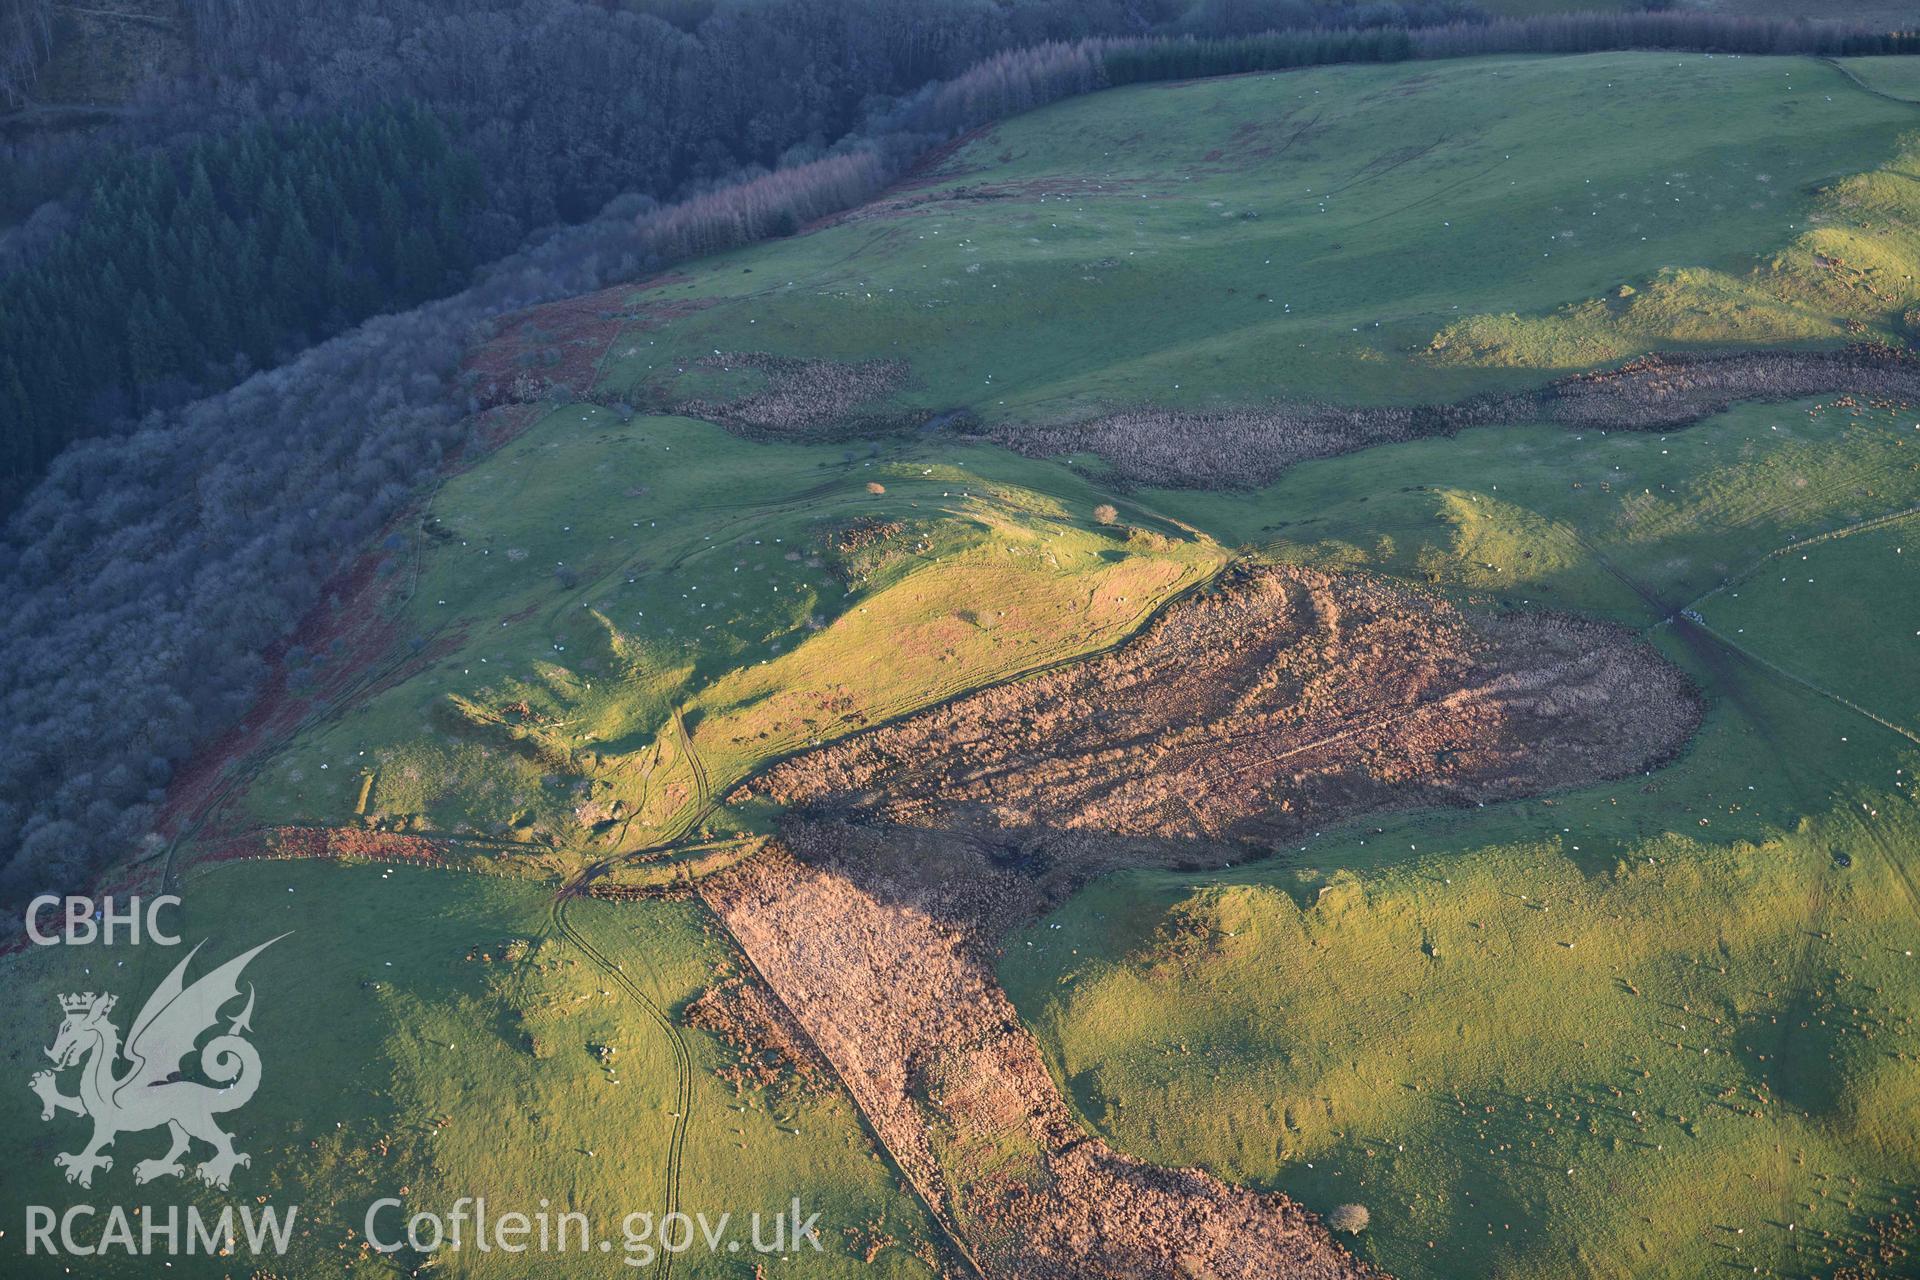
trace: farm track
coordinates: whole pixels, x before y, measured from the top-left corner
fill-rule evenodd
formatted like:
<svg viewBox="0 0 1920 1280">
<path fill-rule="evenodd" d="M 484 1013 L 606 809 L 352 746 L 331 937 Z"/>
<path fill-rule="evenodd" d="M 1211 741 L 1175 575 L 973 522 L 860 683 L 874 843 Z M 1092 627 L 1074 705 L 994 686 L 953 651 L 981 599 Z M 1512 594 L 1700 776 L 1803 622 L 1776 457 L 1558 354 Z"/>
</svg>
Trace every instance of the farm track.
<svg viewBox="0 0 1920 1280">
<path fill-rule="evenodd" d="M 696 816 L 689 821 L 689 826 L 696 824 L 713 808 L 712 790 L 707 770 L 694 744 L 691 732 L 687 728 L 682 710 L 677 705 L 672 714 L 673 723 L 681 741 L 683 750 L 695 783 L 695 794 L 694 801 Z"/>
<path fill-rule="evenodd" d="M 673 708 L 672 721 L 687 759 L 695 790 L 691 815 L 662 838 L 643 848 L 610 855 L 574 878 L 555 898 L 550 910 L 551 927 L 642 1005 L 650 1020 L 667 1035 L 675 1069 L 675 1119 L 666 1160 L 666 1213 L 678 1212 L 687 1134 L 693 1107 L 693 1065 L 685 1036 L 672 1018 L 568 917 L 573 896 L 591 880 L 632 858 L 675 852 L 688 846 L 688 834 L 718 807 L 708 771 L 696 748 L 680 707 Z M 326 706 L 314 709 L 272 741 L 261 745 L 207 797 L 164 849 L 162 884 L 178 888 L 180 851 L 234 794 L 256 779 L 289 740 L 343 716 L 357 697 L 403 671 L 418 655 L 402 651 L 327 695 Z M 1141 615 L 1112 645 L 1045 663 L 980 685 L 953 690 L 944 697 L 868 726 L 875 729 L 994 686 L 1015 683 L 1062 667 L 1084 662 L 1123 644 L 1159 614 L 1214 579 L 1210 574 L 1175 592 Z M 798 508 L 838 491 L 848 482 L 836 476 L 776 504 L 713 503 L 703 510 L 742 512 L 741 516 L 716 528 L 715 535 L 763 517 L 765 511 Z M 1753 653 L 1703 626 L 1697 630 L 1745 659 L 1854 711 L 1915 742 L 1919 737 Z M 1609 562 L 1585 537 L 1576 534 L 1596 563 L 1655 611 L 1661 621 L 1691 630 L 1660 597 Z M 979 1271 L 960 1236 L 938 1210 L 938 1202 L 913 1180 L 862 1114 L 874 1140 L 926 1204 L 951 1247 L 975 1272 Z M 1757 570 L 1765 561 L 1800 546 L 1886 524 L 1920 512 L 1911 508 L 1777 549 L 1700 599 L 1704 600 Z M 626 558 L 558 605 L 549 616 L 550 627 L 618 572 L 630 569 L 640 556 Z M 403 612 L 417 593 L 427 540 L 415 537 L 409 586 L 395 608 Z M 712 545 L 704 539 L 684 545 L 659 570 L 670 573 Z M 1871 830 L 1917 905 L 1920 897 L 1904 865 Z M 671 1278 L 675 1255 L 663 1250 L 655 1274 Z M 735 782 L 746 782 L 788 757 L 767 760 Z M 784 1007 L 785 1002 L 748 957 L 756 976 Z M 737 937 L 720 922 L 739 954 L 747 956 Z M 492 841 L 489 847 L 530 848 L 511 841 Z M 1807 941 L 1798 968 L 1804 970 L 1813 948 Z M 436 484 L 421 514 L 426 516 L 440 487 Z M 445 630 L 443 623 L 426 634 L 429 643 Z M 1827 909 L 1824 899 L 1814 907 L 1816 919 Z M 799 755 L 812 748 L 800 747 L 788 755 Z"/>
<path fill-rule="evenodd" d="M 675 1070 L 673 1125 L 667 1153 L 663 1219 L 679 1212 L 686 1137 L 692 1116 L 694 1099 L 693 1066 L 685 1037 L 673 1018 L 577 927 L 567 916 L 573 894 L 562 892 L 550 908 L 552 927 L 638 1003 L 667 1039 Z M 670 1280 L 677 1254 L 672 1250 L 660 1250 L 654 1271 L 659 1280 Z"/>
</svg>

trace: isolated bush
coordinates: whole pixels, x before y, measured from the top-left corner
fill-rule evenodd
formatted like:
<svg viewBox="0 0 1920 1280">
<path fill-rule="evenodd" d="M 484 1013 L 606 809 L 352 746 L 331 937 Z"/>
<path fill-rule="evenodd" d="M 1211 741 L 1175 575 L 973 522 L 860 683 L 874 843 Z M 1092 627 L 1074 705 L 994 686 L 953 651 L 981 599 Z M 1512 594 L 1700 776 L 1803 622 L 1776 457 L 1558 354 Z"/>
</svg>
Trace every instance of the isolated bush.
<svg viewBox="0 0 1920 1280">
<path fill-rule="evenodd" d="M 885 486 L 878 482 L 869 481 L 866 485 L 866 489 L 869 494 L 876 495 L 883 495 L 886 491 Z"/>
<path fill-rule="evenodd" d="M 1093 517 L 1096 522 L 1102 525 L 1112 525 L 1118 522 L 1118 513 L 1116 507 L 1111 504 L 1103 503 L 1096 506 L 1093 511 Z"/>
<path fill-rule="evenodd" d="M 1357 1234 L 1367 1229 L 1370 1223 L 1370 1213 L 1365 1206 L 1355 1203 L 1338 1205 L 1327 1214 L 1326 1222 L 1330 1229 L 1347 1234 Z"/>
</svg>

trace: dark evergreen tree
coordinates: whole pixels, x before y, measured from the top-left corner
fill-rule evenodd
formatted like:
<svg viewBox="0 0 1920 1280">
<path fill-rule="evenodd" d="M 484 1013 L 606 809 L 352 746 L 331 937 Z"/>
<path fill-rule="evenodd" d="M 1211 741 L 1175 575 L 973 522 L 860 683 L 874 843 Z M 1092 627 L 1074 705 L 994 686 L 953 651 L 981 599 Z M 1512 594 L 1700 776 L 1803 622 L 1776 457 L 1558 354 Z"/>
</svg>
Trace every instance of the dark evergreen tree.
<svg viewBox="0 0 1920 1280">
<path fill-rule="evenodd" d="M 224 386 L 240 369 L 270 365 L 277 356 L 383 309 L 403 309 L 453 288 L 473 266 L 470 245 L 480 189 L 471 158 L 451 143 L 442 124 L 419 108 L 397 108 L 278 127 L 266 125 L 197 143 L 177 154 L 134 152 L 99 176 L 80 222 L 31 265 L 0 279 L 0 343 L 12 373 L 0 387 L 0 495 L 20 489 L 68 442 L 110 426 L 118 417 Z"/>
</svg>

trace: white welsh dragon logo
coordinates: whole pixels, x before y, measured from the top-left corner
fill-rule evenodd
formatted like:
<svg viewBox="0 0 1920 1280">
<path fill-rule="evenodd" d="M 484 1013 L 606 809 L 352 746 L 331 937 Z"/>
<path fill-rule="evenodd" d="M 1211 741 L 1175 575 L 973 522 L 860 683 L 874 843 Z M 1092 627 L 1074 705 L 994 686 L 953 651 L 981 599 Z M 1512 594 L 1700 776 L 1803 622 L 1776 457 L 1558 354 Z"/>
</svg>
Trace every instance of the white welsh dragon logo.
<svg viewBox="0 0 1920 1280">
<path fill-rule="evenodd" d="M 171 1147 L 161 1158 L 138 1161 L 133 1170 L 137 1184 L 186 1173 L 180 1159 L 196 1138 L 214 1147 L 215 1153 L 197 1166 L 197 1176 L 210 1186 L 226 1190 L 235 1166 L 250 1165 L 250 1156 L 234 1149 L 232 1137 L 216 1124 L 215 1116 L 245 1106 L 259 1086 L 260 1056 L 242 1033 L 249 1030 L 255 995 L 249 983 L 246 1004 L 227 1029 L 200 1048 L 198 1066 L 211 1085 L 180 1078 L 180 1067 L 204 1032 L 216 1025 L 221 1007 L 239 996 L 238 978 L 247 963 L 279 937 L 250 950 L 185 987 L 183 977 L 199 946 L 190 951 L 151 995 L 133 1023 L 123 1049 L 118 1029 L 108 1019 L 117 997 L 91 992 L 60 997 L 64 1018 L 53 1046 L 45 1051 L 57 1066 L 35 1073 L 30 1085 L 43 1102 L 42 1120 L 51 1120 L 58 1110 L 92 1118 L 93 1137 L 80 1152 L 55 1155 L 68 1180 L 90 1188 L 95 1169 L 111 1170 L 112 1158 L 103 1153 L 119 1134 L 166 1126 L 171 1134 Z M 82 1063 L 77 1097 L 59 1093 L 55 1073 Z M 122 1058 L 132 1066 L 122 1074 L 114 1073 Z"/>
</svg>

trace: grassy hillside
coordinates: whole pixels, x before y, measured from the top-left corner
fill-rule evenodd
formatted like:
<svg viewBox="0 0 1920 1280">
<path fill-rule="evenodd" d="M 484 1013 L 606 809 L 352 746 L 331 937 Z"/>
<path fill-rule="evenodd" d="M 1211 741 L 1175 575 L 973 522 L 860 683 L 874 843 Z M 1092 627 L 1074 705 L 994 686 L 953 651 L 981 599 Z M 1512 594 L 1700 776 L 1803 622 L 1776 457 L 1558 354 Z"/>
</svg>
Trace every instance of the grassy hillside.
<svg viewBox="0 0 1920 1280">
<path fill-rule="evenodd" d="M 809 1275 L 928 1275 L 911 1250 L 924 1250 L 929 1223 L 895 1185 L 843 1096 L 830 1091 L 738 1092 L 717 1074 L 735 1058 L 719 1036 L 684 1026 L 684 1010 L 728 957 L 689 903 L 574 904 L 566 921 L 594 950 L 569 942 L 543 885 L 389 865 L 250 861 L 212 866 L 189 883 L 181 934 L 210 940 L 194 971 L 290 929 L 246 970 L 258 996 L 253 1023 L 265 1081 L 255 1102 L 229 1119 L 238 1146 L 254 1158 L 242 1175 L 248 1194 L 299 1207 L 299 1226 L 281 1274 L 394 1275 L 393 1261 L 362 1247 L 362 1221 L 372 1201 L 388 1195 L 442 1213 L 464 1194 L 529 1211 L 543 1200 L 589 1214 L 598 1230 L 620 1243 L 613 1261 L 574 1260 L 597 1274 L 631 1274 L 620 1223 L 631 1212 L 773 1213 L 798 1195 L 828 1223 L 875 1227 L 899 1241 L 867 1266 L 836 1229 Z M 16 1012 L 5 1058 L 23 1086 L 60 1021 L 56 995 L 111 985 L 131 1004 L 183 957 L 183 949 L 123 949 L 32 948 L 6 960 Z M 22 1086 L 0 1094 L 0 1118 L 14 1158 L 7 1191 L 21 1203 L 64 1205 L 75 1196 L 50 1157 L 78 1147 L 86 1130 L 70 1115 L 43 1124 L 37 1099 Z M 132 1192 L 131 1165 L 165 1149 L 163 1132 L 123 1135 L 114 1170 L 97 1175 L 92 1197 L 106 1205 Z M 468 1250 L 440 1255 L 436 1270 L 466 1276 L 526 1275 L 525 1260 Z M 239 1198 L 189 1181 L 149 1183 L 137 1204 L 197 1203 L 211 1212 Z M 687 1275 L 737 1276 L 731 1258 L 683 1257 L 676 1269 Z M 227 1275 L 232 1262 L 181 1258 L 170 1274 Z M 677 1024 L 670 1038 L 648 1011 L 648 1001 Z M 426 1258 L 398 1255 L 410 1270 Z"/>
<path fill-rule="evenodd" d="M 1768 553 L 1920 504 L 1920 431 L 1906 414 L 1891 409 L 1860 411 L 1830 402 L 1743 406 L 1690 429 L 1663 434 L 1521 427 L 1466 432 L 1456 439 L 1415 442 L 1303 466 L 1255 495 L 1191 492 L 1154 492 L 1152 500 L 1232 545 L 1289 561 L 1379 570 L 1464 591 L 1507 605 L 1573 608 L 1644 626 L 1744 573 L 1767 577 L 1760 567 Z M 1895 643 L 1900 636 L 1885 618 L 1888 602 L 1868 597 L 1854 605 L 1877 616 L 1875 643 Z M 1810 611 L 1805 625 L 1825 627 L 1829 616 Z M 1722 592 L 1711 615 L 1733 602 Z"/>
<path fill-rule="evenodd" d="M 1920 825 L 1912 788 L 1920 747 L 1912 729 L 1920 626 L 1908 607 L 1920 444 L 1909 412 L 1750 406 L 1668 438 L 1593 436 L 1548 449 L 1537 430 L 1494 431 L 1305 465 L 1266 495 L 1199 497 L 1185 513 L 1228 533 L 1270 510 L 1314 511 L 1302 530 L 1265 531 L 1272 553 L 1386 568 L 1503 601 L 1609 613 L 1644 625 L 1689 602 L 1705 625 L 1661 624 L 1652 633 L 1709 690 L 1710 718 L 1684 761 L 1652 778 L 1483 811 L 1438 813 L 1328 832 L 1264 865 L 1216 876 L 1137 875 L 1103 883 L 1011 945 L 1001 974 L 1087 1119 L 1142 1156 L 1372 1209 L 1371 1256 L 1401 1275 L 1697 1275 L 1735 1261 L 1773 1275 L 1814 1276 L 1869 1249 L 1889 1211 L 1909 1208 L 1920 1176 L 1920 1099 L 1912 1091 L 1920 992 L 1912 965 Z"/>
<path fill-rule="evenodd" d="M 610 412 L 586 405 L 561 411 L 435 495 L 429 547 L 404 622 L 431 660 L 278 752 L 245 799 L 255 816 L 486 836 L 560 867 L 675 836 L 753 765 L 973 687 L 1116 642 L 1166 596 L 1213 571 L 1223 553 L 1175 529 L 1145 540 L 1094 523 L 1101 494 L 1057 468 L 930 443 L 854 450 L 745 444 L 704 423 L 647 417 L 622 427 Z M 863 527 L 884 534 L 856 548 Z"/>
<path fill-rule="evenodd" d="M 1424 402 L 1537 381 L 1569 361 L 1533 352 L 1489 363 L 1431 347 L 1451 318 L 1518 302 L 1524 314 L 1681 261 L 1745 272 L 1838 198 L 1826 187 L 1893 161 L 1911 109 L 1872 96 L 1820 62 L 1610 55 L 1317 71 L 1125 90 L 1023 116 L 974 139 L 876 207 L 799 238 L 719 258 L 623 300 L 631 322 L 600 349 L 599 395 L 735 418 L 750 433 L 808 438 L 962 409 L 978 418 L 1056 421 L 1119 405 L 1219 406 L 1285 397 Z M 559 865 L 662 841 L 761 762 L 997 678 L 1106 645 L 1239 544 L 1350 543 L 1425 574 L 1399 520 L 1429 523 L 1433 463 L 1472 475 L 1496 447 L 1473 436 L 1409 455 L 1401 484 L 1354 486 L 1356 526 L 1342 534 L 1322 495 L 1275 495 L 1276 514 L 1208 526 L 1205 496 L 1123 503 L 1173 545 L 1094 528 L 1091 511 L 1109 495 L 1087 479 L 954 442 L 945 430 L 874 444 L 744 444 L 709 426 L 582 405 L 562 410 L 437 493 L 402 629 L 434 660 L 279 752 L 246 799 L 257 821 L 352 822 L 488 837 Z M 1619 512 L 1629 544 L 1674 516 L 1659 485 L 1686 479 L 1722 517 L 1742 522 L 1816 503 L 1877 465 L 1854 456 L 1816 461 L 1831 477 L 1807 491 L 1781 474 L 1746 476 L 1710 445 L 1593 438 L 1569 453 L 1545 431 L 1515 483 L 1567 485 L 1558 502 Z M 1458 540 L 1487 544 L 1450 576 L 1462 586 L 1512 584 L 1592 571 L 1551 547 L 1502 570 L 1472 568 L 1551 530 L 1504 528 L 1491 507 L 1453 505 Z M 884 567 L 871 574 L 832 547 L 848 520 L 901 525 Z M 1808 294 L 1797 338 L 1846 341 L 1839 302 Z M 1694 568 L 1673 589 L 1705 590 L 1738 550 L 1689 546 Z M 1164 507 L 1216 535 L 1210 547 L 1150 517 Z M 1654 166 L 1633 138 L 1650 127 L 1678 141 Z M 1595 362 L 1653 342 L 1637 334 L 1591 352 Z M 873 665 L 876 648 L 926 659 Z"/>
<path fill-rule="evenodd" d="M 1666 268 L 1700 268 L 1742 280 L 1793 241 L 1819 207 L 1821 188 L 1889 163 L 1912 111 L 1859 89 L 1832 65 L 1815 61 L 1611 54 L 1562 59 L 1491 59 L 1405 67 L 1353 67 L 1121 90 L 1053 106 L 993 128 L 879 207 L 797 241 L 732 255 L 638 299 L 658 306 L 687 300 L 700 309 L 608 362 L 605 385 L 640 402 L 706 394 L 685 384 L 713 351 L 762 351 L 823 360 L 906 359 L 912 378 L 882 402 L 896 410 L 970 408 L 988 421 L 1074 418 L 1117 405 L 1217 406 L 1283 396 L 1368 403 L 1445 401 L 1491 387 L 1525 385 L 1578 360 L 1467 367 L 1429 352 L 1434 336 L 1466 317 L 1490 313 L 1534 314 L 1645 283 Z M 1801 339 L 1843 340 L 1853 314 L 1809 298 Z M 1914 288 L 1901 280 L 1884 312 L 1896 319 Z M 1610 360 L 1636 344 L 1622 341 L 1586 363 Z"/>
<path fill-rule="evenodd" d="M 182 784 L 177 847 L 126 872 L 145 887 L 185 874 L 188 935 L 229 951 L 291 928 L 251 969 L 270 1086 L 246 1112 L 252 1194 L 307 1206 L 292 1275 L 392 1273 L 357 1247 L 358 1216 L 373 1195 L 563 1199 L 593 1212 L 772 1209 L 797 1194 L 824 1213 L 830 1248 L 775 1274 L 928 1275 L 942 1232 L 834 1080 L 791 1068 L 743 1077 L 742 1049 L 692 1008 L 743 974 L 727 930 L 692 894 L 596 899 L 560 886 L 656 890 L 754 855 L 780 814 L 735 786 L 772 762 L 980 688 L 1108 650 L 1238 559 L 1368 571 L 1439 592 L 1471 611 L 1554 609 L 1606 617 L 1651 640 L 1701 687 L 1707 721 L 1682 759 L 1650 775 L 1511 804 L 1414 812 L 1330 831 L 1225 873 L 1133 871 L 1103 879 L 1009 942 L 999 970 L 1079 1121 L 1127 1153 L 1374 1214 L 1357 1250 L 1402 1276 L 1824 1275 L 1877 1240 L 1920 1190 L 1916 817 L 1920 414 L 1864 395 L 1740 405 L 1668 434 L 1521 424 L 1468 430 L 1306 463 L 1256 491 L 1119 489 L 1097 458 L 1027 459 L 983 442 L 971 427 L 1057 423 L 1120 407 L 1223 408 L 1287 399 L 1409 406 L 1522 387 L 1652 348 L 1905 342 L 1917 252 L 1904 67 L 1644 54 L 1337 68 L 1113 91 L 1030 114 L 972 136 L 868 210 L 526 323 L 526 430 L 469 457 L 378 547 L 279 667 L 287 682 L 227 762 Z M 149 987 L 177 957 L 147 947 L 133 956 L 31 949 L 0 958 L 21 1015 L 0 1043 L 16 1073 L 37 1068 L 65 991 Z M 51 1156 L 78 1140 L 19 1087 L 0 1095 L 0 1174 L 17 1202 L 71 1203 Z M 469 1253 L 446 1274 L 531 1274 Z M 681 1274 L 744 1275 L 738 1261 L 693 1256 Z M 343 864 L 207 856 L 350 852 Z"/>
</svg>

